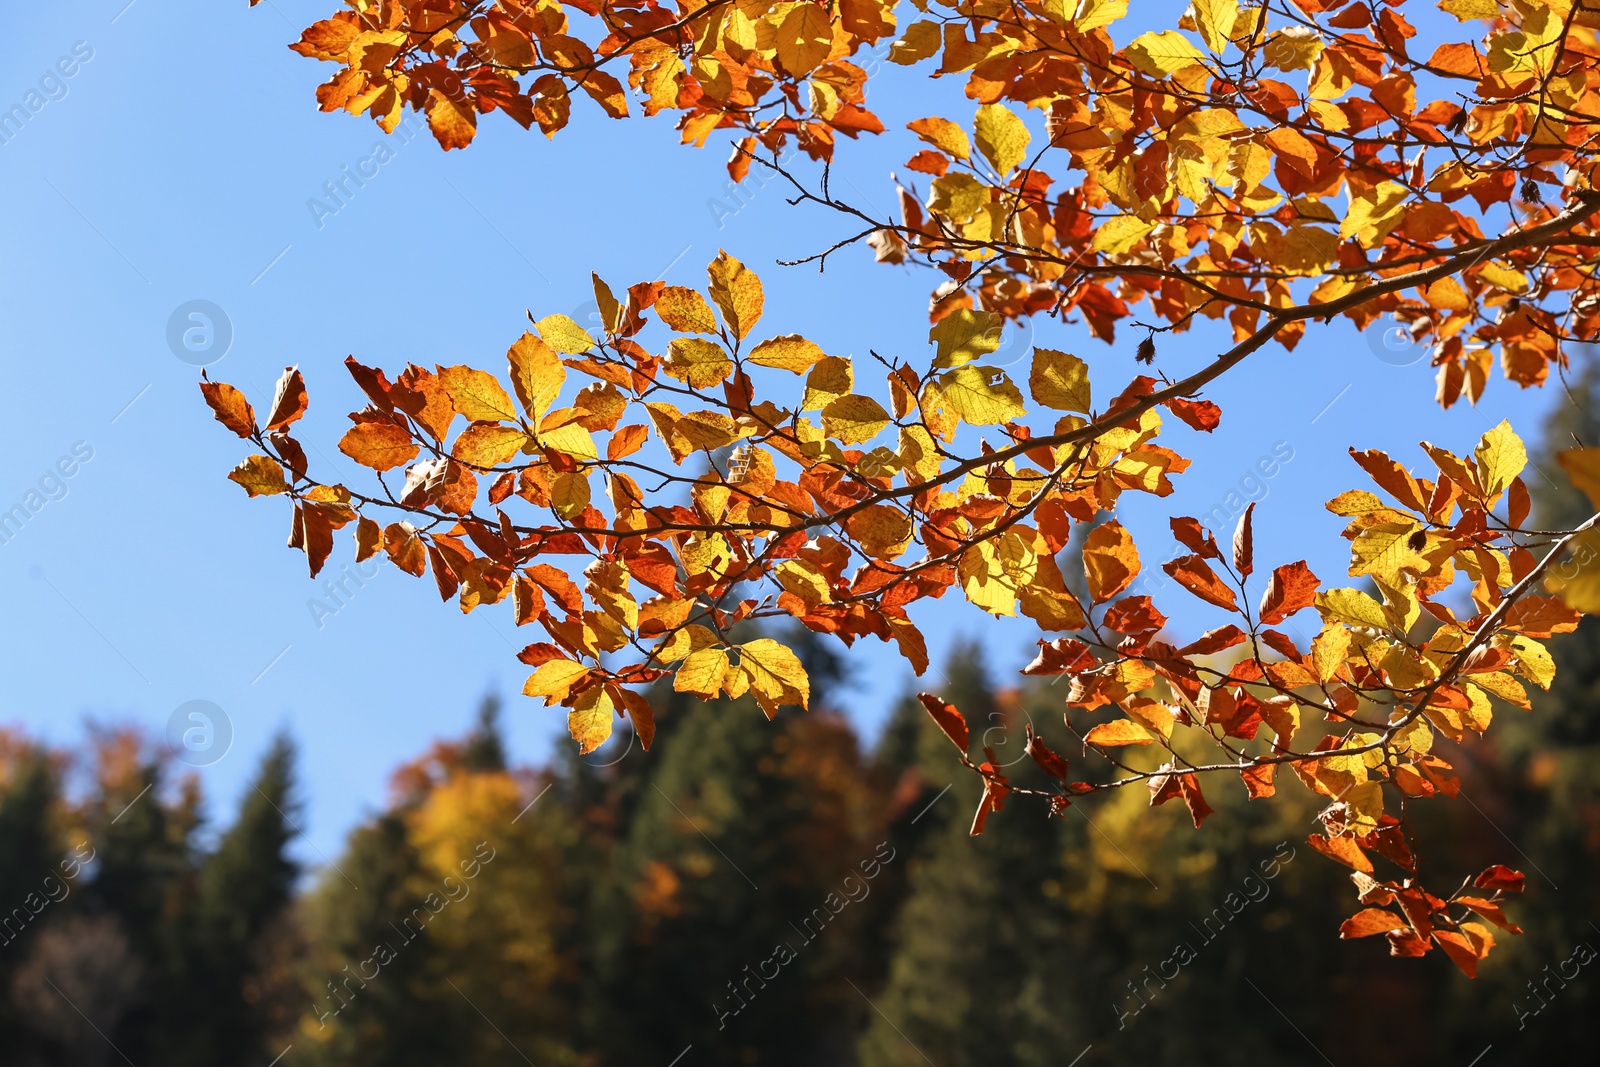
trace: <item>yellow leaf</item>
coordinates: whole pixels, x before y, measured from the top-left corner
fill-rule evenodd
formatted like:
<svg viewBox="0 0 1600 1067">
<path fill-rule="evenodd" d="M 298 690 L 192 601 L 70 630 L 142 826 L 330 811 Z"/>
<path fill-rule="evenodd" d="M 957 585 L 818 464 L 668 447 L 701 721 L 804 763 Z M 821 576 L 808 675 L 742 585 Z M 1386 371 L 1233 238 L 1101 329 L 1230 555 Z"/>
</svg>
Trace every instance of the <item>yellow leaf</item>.
<svg viewBox="0 0 1600 1067">
<path fill-rule="evenodd" d="M 1125 214 L 1114 217 L 1103 224 L 1096 232 L 1092 242 L 1095 250 L 1114 255 L 1126 254 L 1154 229 L 1154 224 L 1143 220 L 1134 215 Z"/>
<path fill-rule="evenodd" d="M 339 450 L 358 463 L 380 472 L 404 465 L 416 457 L 419 451 L 410 434 L 400 426 L 388 421 L 362 422 L 352 427 L 339 442 Z"/>
<path fill-rule="evenodd" d="M 568 316 L 561 314 L 554 314 L 539 320 L 536 324 L 536 328 L 541 338 L 556 352 L 562 354 L 581 354 L 594 347 L 596 343 L 593 337 L 577 323 Z"/>
<path fill-rule="evenodd" d="M 1076 12 L 1073 22 L 1078 30 L 1085 33 L 1107 25 L 1127 15 L 1129 4 L 1127 0 L 1066 0 L 1067 6 L 1075 8 Z"/>
<path fill-rule="evenodd" d="M 441 91 L 435 89 L 430 91 L 427 112 L 429 127 L 441 147 L 446 150 L 464 148 L 471 143 L 475 136 L 478 117 L 471 104 L 464 99 L 459 104 Z"/>
<path fill-rule="evenodd" d="M 669 375 L 695 388 L 706 388 L 722 383 L 733 373 L 734 365 L 732 359 L 724 349 L 715 342 L 695 337 L 675 337 L 669 343 L 665 369 Z"/>
<path fill-rule="evenodd" d="M 544 697 L 547 707 L 566 699 L 572 687 L 590 674 L 590 669 L 580 663 L 562 658 L 550 660 L 540 665 L 526 681 L 523 691 L 524 695 L 531 697 Z"/>
<path fill-rule="evenodd" d="M 1478 687 L 1469 682 L 1463 685 L 1471 705 L 1469 709 L 1461 713 L 1462 723 L 1482 735 L 1492 722 L 1492 706 L 1486 694 Z"/>
<path fill-rule="evenodd" d="M 1506 489 L 1527 465 L 1527 454 L 1524 444 L 1505 419 L 1484 434 L 1474 452 L 1481 482 L 1487 495 L 1491 497 Z"/>
<path fill-rule="evenodd" d="M 1191 9 L 1199 33 L 1209 48 L 1218 53 L 1223 52 L 1232 34 L 1239 11 L 1238 0 L 1193 0 Z"/>
<path fill-rule="evenodd" d="M 530 419 L 541 419 L 559 395 L 564 384 L 566 371 L 555 352 L 536 334 L 530 332 L 525 334 L 507 351 L 513 385 L 520 403 Z"/>
<path fill-rule="evenodd" d="M 1439 6 L 1444 11 L 1455 16 L 1461 22 L 1479 19 L 1495 20 L 1502 17 L 1498 0 L 1442 0 Z"/>
<path fill-rule="evenodd" d="M 970 143 L 967 135 L 963 129 L 955 123 L 941 117 L 930 117 L 916 120 L 908 124 L 908 128 L 926 142 L 957 159 L 966 160 L 970 159 Z"/>
<path fill-rule="evenodd" d="M 963 585 L 963 591 L 969 602 L 997 617 L 1015 617 L 1019 588 L 1018 583 L 1009 576 L 993 541 L 984 539 L 963 552 L 958 562 L 958 573 Z"/>
<path fill-rule="evenodd" d="M 1401 583 L 1400 572 L 1402 568 L 1425 569 L 1428 563 L 1413 544 L 1422 541 L 1420 535 L 1421 528 L 1415 521 L 1409 521 L 1379 523 L 1362 530 L 1352 544 L 1352 559 L 1349 571 L 1351 576 L 1373 575 L 1395 585 Z"/>
<path fill-rule="evenodd" d="M 1091 401 L 1091 391 L 1086 362 L 1075 356 L 1050 349 L 1036 348 L 1029 377 L 1030 393 L 1036 402 L 1051 409 L 1089 413 Z"/>
<path fill-rule="evenodd" d="M 1380 243 L 1404 217 L 1406 202 L 1410 194 L 1403 185 L 1384 180 L 1361 197 L 1353 200 L 1341 225 L 1340 241 L 1355 237 L 1363 247 L 1370 248 Z"/>
<path fill-rule="evenodd" d="M 1148 32 L 1130 41 L 1123 53 L 1136 69 L 1150 77 L 1165 78 L 1189 66 L 1203 62 L 1204 56 L 1189 40 L 1176 31 L 1166 30 L 1158 33 Z"/>
<path fill-rule="evenodd" d="M 584 471 L 560 473 L 553 479 L 551 487 L 551 507 L 559 516 L 569 519 L 579 514 L 589 505 L 591 498 L 591 489 Z"/>
<path fill-rule="evenodd" d="M 898 65 L 912 65 L 935 54 L 942 45 L 942 36 L 939 24 L 930 20 L 920 20 L 911 24 L 899 39 L 894 42 L 889 53 L 889 61 Z"/>
<path fill-rule="evenodd" d="M 789 704 L 807 708 L 809 701 L 809 679 L 798 657 L 788 648 L 772 639 L 759 639 L 739 646 L 740 664 L 750 676 L 750 690 L 770 719 L 780 705 Z"/>
<path fill-rule="evenodd" d="M 728 415 L 714 411 L 697 411 L 688 413 L 677 421 L 675 428 L 690 444 L 694 450 L 709 450 L 727 446 L 739 437 L 737 426 Z"/>
<path fill-rule="evenodd" d="M 853 367 L 851 361 L 844 357 L 824 357 L 815 364 L 809 372 L 800 411 L 822 410 L 839 397 L 849 394 L 853 387 Z"/>
<path fill-rule="evenodd" d="M 1381 631 L 1390 628 L 1381 605 L 1367 594 L 1357 589 L 1342 588 L 1316 594 L 1315 606 L 1327 622 L 1339 621 L 1354 626 L 1366 627 Z"/>
<path fill-rule="evenodd" d="M 1323 39 L 1315 28 L 1304 26 L 1291 26 L 1269 36 L 1263 54 L 1269 66 L 1285 72 L 1296 70 L 1311 70 L 1316 60 L 1321 54 L 1325 46 Z"/>
<path fill-rule="evenodd" d="M 1511 640 L 1511 647 L 1517 656 L 1519 673 L 1533 682 L 1541 688 L 1548 690 L 1555 673 L 1555 664 L 1550 654 L 1543 644 L 1525 636 L 1517 636 Z"/>
<path fill-rule="evenodd" d="M 1600 507 L 1600 448 L 1583 448 L 1563 451 L 1557 455 L 1558 462 L 1566 473 L 1570 482 L 1588 496 L 1593 506 Z M 1587 541 L 1590 535 L 1584 534 L 1579 539 Z"/>
<path fill-rule="evenodd" d="M 1365 835 L 1375 830 L 1383 813 L 1382 784 L 1377 781 L 1364 781 L 1352 785 L 1343 791 L 1342 800 L 1346 807 L 1346 829 L 1358 835 Z"/>
<path fill-rule="evenodd" d="M 1512 295 L 1522 295 L 1530 289 L 1530 283 L 1525 273 L 1505 267 L 1491 261 L 1477 269 L 1476 274 L 1480 279 Z"/>
<path fill-rule="evenodd" d="M 873 438 L 890 423 L 888 414 L 877 401 L 869 397 L 852 394 L 836 398 L 821 411 L 824 431 L 828 436 L 847 445 L 863 443 Z"/>
<path fill-rule="evenodd" d="M 827 59 L 832 47 L 833 33 L 828 9 L 817 3 L 803 2 L 789 5 L 789 10 L 775 30 L 773 41 L 778 61 L 784 71 L 795 78 L 803 78 Z"/>
<path fill-rule="evenodd" d="M 999 314 L 962 308 L 949 313 L 930 329 L 929 340 L 937 344 L 934 368 L 944 369 L 959 366 L 998 349 L 1002 338 L 1003 319 Z"/>
<path fill-rule="evenodd" d="M 1339 622 L 1328 622 L 1313 641 L 1311 652 L 1312 663 L 1319 681 L 1325 683 L 1332 679 L 1345 661 L 1351 644 L 1351 632 Z"/>
<path fill-rule="evenodd" d="M 1094 726 L 1084 738 L 1085 742 L 1105 746 L 1149 745 L 1155 741 L 1156 735 L 1144 726 L 1128 720 L 1115 720 Z"/>
<path fill-rule="evenodd" d="M 815 564 L 801 560 L 789 560 L 780 564 L 773 575 L 785 590 L 799 597 L 810 607 L 833 602 L 831 588 L 827 578 Z"/>
<path fill-rule="evenodd" d="M 741 340 L 747 336 L 761 316 L 764 302 L 763 289 L 758 277 L 738 260 L 719 250 L 718 257 L 707 267 L 711 282 L 710 293 L 721 312 L 724 322 L 735 337 Z M 825 10 L 822 17 L 826 20 Z M 801 5 L 811 7 L 819 5 Z"/>
<path fill-rule="evenodd" d="M 499 382 L 490 373 L 465 366 L 452 366 L 439 369 L 438 380 L 448 394 L 456 411 L 469 421 L 514 421 L 517 417 L 515 407 Z"/>
<path fill-rule="evenodd" d="M 574 458 L 592 461 L 598 459 L 598 449 L 591 434 L 579 422 L 569 422 L 547 430 L 541 429 L 538 440 L 543 447 L 563 453 Z"/>
<path fill-rule="evenodd" d="M 508 461 L 519 453 L 528 442 L 528 436 L 518 427 L 487 423 L 470 425 L 456 440 L 452 449 L 452 455 L 462 462 L 476 468 L 493 468 Z"/>
<path fill-rule="evenodd" d="M 698 291 L 685 287 L 670 286 L 663 288 L 653 307 L 660 319 L 672 330 L 682 333 L 717 333 L 717 328 L 714 313 Z"/>
<path fill-rule="evenodd" d="M 1109 520 L 1092 529 L 1085 539 L 1082 555 L 1091 596 L 1095 603 L 1103 603 L 1127 588 L 1139 573 L 1141 566 L 1136 546 L 1130 533 L 1117 521 Z"/>
<path fill-rule="evenodd" d="M 674 691 L 685 692 L 707 699 L 713 698 L 720 688 L 729 663 L 727 654 L 722 648 L 712 647 L 701 649 L 689 655 L 679 668 L 674 679 Z"/>
<path fill-rule="evenodd" d="M 913 527 L 911 517 L 898 508 L 888 505 L 872 505 L 850 516 L 846 523 L 847 531 L 864 553 L 877 558 L 891 559 L 902 553 L 912 539 Z"/>
<path fill-rule="evenodd" d="M 1499 672 L 1474 675 L 1473 680 L 1477 685 L 1492 694 L 1524 710 L 1530 710 L 1531 705 L 1523 686 L 1507 674 Z"/>
<path fill-rule="evenodd" d="M 1031 138 L 1029 132 L 1021 119 L 1002 103 L 981 105 L 976 114 L 974 128 L 978 149 L 1002 177 L 1006 176 L 1023 161 Z"/>
<path fill-rule="evenodd" d="M 1020 417 L 1026 412 L 1021 393 L 1005 374 L 998 369 L 969 364 L 943 373 L 938 380 L 940 389 L 961 418 L 970 425 L 999 425 Z"/>
<path fill-rule="evenodd" d="M 282 466 L 275 459 L 262 455 L 252 455 L 229 473 L 228 478 L 241 485 L 250 497 L 281 494 L 289 488 Z"/>
<path fill-rule="evenodd" d="M 814 343 L 797 335 L 782 335 L 759 343 L 748 355 L 747 361 L 759 366 L 785 370 L 798 374 L 804 373 L 825 357 L 822 349 Z"/>
<path fill-rule="evenodd" d="M 580 694 L 568 716 L 568 725 L 571 736 L 579 745 L 580 754 L 587 754 L 597 749 L 609 739 L 613 730 L 614 702 L 603 686 L 596 685 Z"/>
<path fill-rule="evenodd" d="M 931 184 L 932 195 L 928 203 L 929 210 L 935 214 L 963 226 L 986 212 L 992 201 L 989 187 L 969 174 L 952 172 L 934 180 Z"/>
</svg>

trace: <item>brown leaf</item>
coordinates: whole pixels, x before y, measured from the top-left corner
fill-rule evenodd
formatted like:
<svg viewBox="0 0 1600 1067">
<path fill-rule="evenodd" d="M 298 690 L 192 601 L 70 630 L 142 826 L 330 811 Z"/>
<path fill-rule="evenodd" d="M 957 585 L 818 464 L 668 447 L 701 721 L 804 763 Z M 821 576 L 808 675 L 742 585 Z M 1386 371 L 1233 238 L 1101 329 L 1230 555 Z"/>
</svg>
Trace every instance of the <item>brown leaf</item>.
<svg viewBox="0 0 1600 1067">
<path fill-rule="evenodd" d="M 1321 582 L 1309 569 L 1304 560 L 1274 568 L 1260 606 L 1261 623 L 1274 625 L 1283 621 L 1299 611 L 1312 605 Z"/>
<path fill-rule="evenodd" d="M 1163 569 L 1188 590 L 1207 602 L 1220 607 L 1236 611 L 1237 607 L 1234 591 L 1217 576 L 1199 555 L 1188 555 L 1173 560 L 1163 565 Z"/>
<path fill-rule="evenodd" d="M 350 429 L 339 442 L 339 450 L 358 463 L 377 471 L 383 472 L 410 462 L 418 455 L 419 449 L 405 429 L 386 420 L 359 423 Z"/>
<path fill-rule="evenodd" d="M 203 380 L 199 385 L 204 398 L 213 411 L 216 419 L 241 438 L 250 439 L 255 430 L 255 416 L 243 393 L 230 384 Z"/>
<path fill-rule="evenodd" d="M 919 693 L 919 699 L 935 722 L 960 751 L 966 752 L 970 743 L 970 736 L 968 726 L 962 713 L 952 705 L 929 693 Z"/>
<path fill-rule="evenodd" d="M 1233 544 L 1233 554 L 1234 568 L 1241 577 L 1247 577 L 1253 572 L 1253 511 L 1256 504 L 1251 502 L 1241 516 L 1234 535 Z"/>
<path fill-rule="evenodd" d="M 308 405 L 308 400 L 303 378 L 297 367 L 292 366 L 285 369 L 276 386 L 271 412 L 265 430 L 270 431 L 285 429 L 304 415 Z"/>
<path fill-rule="evenodd" d="M 1349 939 L 1366 937 L 1394 930 L 1407 928 L 1407 922 L 1395 913 L 1384 908 L 1367 908 L 1346 920 L 1340 927 L 1340 939 Z"/>
</svg>

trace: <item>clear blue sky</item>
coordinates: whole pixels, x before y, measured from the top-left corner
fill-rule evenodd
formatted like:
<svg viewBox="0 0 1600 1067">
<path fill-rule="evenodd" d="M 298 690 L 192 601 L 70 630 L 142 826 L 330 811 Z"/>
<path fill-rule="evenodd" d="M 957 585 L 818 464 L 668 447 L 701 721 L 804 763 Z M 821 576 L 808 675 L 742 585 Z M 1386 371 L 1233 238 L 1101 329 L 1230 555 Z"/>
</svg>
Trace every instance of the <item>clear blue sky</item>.
<svg viewBox="0 0 1600 1067">
<path fill-rule="evenodd" d="M 214 817 L 228 818 L 272 733 L 286 726 L 302 746 L 308 861 L 334 854 L 345 831 L 383 801 L 388 772 L 437 737 L 461 734 L 486 690 L 507 694 L 509 740 L 518 759 L 540 761 L 564 735 L 561 714 L 515 695 L 525 674 L 507 609 L 462 616 L 423 582 L 388 568 L 318 628 L 303 556 L 284 547 L 290 517 L 282 501 L 251 501 L 223 476 L 244 454 L 200 402 L 195 369 L 170 352 L 164 334 L 174 308 L 200 298 L 226 309 L 233 347 L 210 372 L 245 389 L 259 409 L 286 363 L 304 368 L 313 404 L 300 436 L 318 469 L 354 472 L 333 446 L 360 400 L 340 365 L 348 353 L 378 366 L 466 362 L 498 369 L 529 308 L 538 316 L 583 308 L 592 268 L 617 286 L 656 277 L 703 286 L 705 264 L 724 246 L 766 279 L 766 332 L 804 332 L 831 353 L 924 358 L 929 275 L 873 265 L 864 248 L 833 257 L 826 275 L 773 262 L 819 250 L 844 230 L 816 208 L 788 207 L 774 185 L 716 211 L 708 202 L 725 195 L 727 143 L 685 150 L 666 121 L 613 122 L 579 100 L 571 127 L 552 142 L 491 115 L 471 150 L 444 155 L 425 134 L 401 147 L 337 214 L 317 220 L 307 202 L 372 155 L 382 136 L 368 120 L 317 113 L 312 92 L 330 69 L 287 51 L 299 28 L 335 9 L 331 0 L 134 0 L 92 0 L 14 10 L 0 111 L 40 90 L 46 102 L 0 149 L 5 248 L 0 267 L 6 386 L 0 393 L 0 512 L 22 502 L 76 445 L 93 452 L 0 551 L 0 593 L 9 609 L 0 656 L 0 721 L 67 745 L 80 740 L 85 717 L 132 721 L 159 732 L 178 705 L 201 698 L 224 708 L 237 732 L 230 755 L 202 771 Z M 1269 349 L 1212 392 L 1226 416 L 1212 439 L 1172 424 L 1169 443 L 1197 460 L 1167 501 L 1129 494 L 1125 518 L 1145 547 L 1147 571 L 1170 553 L 1165 516 L 1211 512 L 1281 441 L 1294 457 L 1255 491 L 1258 569 L 1307 556 L 1323 578 L 1338 577 L 1348 556 L 1323 501 L 1363 480 L 1344 448 L 1381 446 L 1414 463 L 1421 438 L 1464 451 L 1500 417 L 1529 432 L 1558 393 L 1523 394 L 1497 378 L 1480 409 L 1436 410 L 1427 365 L 1391 366 L 1348 324 L 1316 329 L 1294 354 Z M 891 134 L 841 146 L 835 191 L 881 212 L 893 204 L 888 175 L 916 150 L 903 123 L 926 114 L 971 115 L 957 85 L 885 65 L 870 98 Z M 936 655 L 960 634 L 982 637 L 1003 670 L 1027 662 L 1033 637 L 1023 624 L 995 623 L 951 596 L 920 616 Z M 869 737 L 911 675 L 884 647 L 867 641 L 853 653 L 862 681 L 846 704 Z M 1036 340 L 1089 358 L 1101 398 L 1127 380 L 1136 334 L 1107 348 L 1073 325 L 1041 323 Z M 1219 349 L 1215 333 L 1165 340 L 1157 367 L 1177 376 Z M 58 82 L 48 78 L 79 41 L 93 56 Z M 1170 597 L 1162 606 L 1193 627 L 1213 624 Z M 1008 341 L 1007 356 L 1027 364 L 1026 336 Z M 329 574 L 351 557 L 342 537 Z"/>
</svg>

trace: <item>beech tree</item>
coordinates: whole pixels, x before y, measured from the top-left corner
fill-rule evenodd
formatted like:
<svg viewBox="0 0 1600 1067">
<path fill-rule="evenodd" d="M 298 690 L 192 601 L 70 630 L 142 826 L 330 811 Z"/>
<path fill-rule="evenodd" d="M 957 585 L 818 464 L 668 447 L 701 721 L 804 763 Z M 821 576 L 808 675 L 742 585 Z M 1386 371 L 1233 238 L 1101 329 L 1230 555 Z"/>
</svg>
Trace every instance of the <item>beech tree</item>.
<svg viewBox="0 0 1600 1067">
<path fill-rule="evenodd" d="M 289 498 L 291 541 L 317 574 L 348 526 L 358 561 L 382 554 L 468 611 L 495 608 L 543 632 L 523 650 L 527 695 L 567 709 L 573 739 L 591 751 L 624 715 L 647 746 L 655 725 L 639 688 L 659 679 L 701 699 L 751 694 L 766 712 L 809 702 L 808 677 L 793 650 L 740 624 L 789 619 L 848 644 L 876 637 L 921 672 L 928 666 L 917 603 L 953 591 L 984 613 L 1030 618 L 1042 633 L 1029 675 L 1064 675 L 1065 718 L 1083 756 L 1028 745 L 1053 788 L 1015 788 L 991 753 L 974 754 L 963 712 L 931 692 L 922 701 L 983 786 L 972 833 L 1012 794 L 1040 796 L 1055 812 L 1109 790 L 1147 787 L 1152 805 L 1181 799 L 1197 827 L 1211 811 L 1203 791 L 1237 778 L 1253 798 L 1272 797 L 1280 768 L 1327 801 L 1310 846 L 1352 869 L 1358 904 L 1342 936 L 1383 935 L 1398 956 L 1442 950 L 1469 976 L 1492 946 L 1520 872 L 1424 871 L 1404 814 L 1414 802 L 1458 792 L 1458 777 L 1432 744 L 1486 733 L 1497 702 L 1527 708 L 1526 681 L 1547 688 L 1555 667 L 1543 642 L 1600 605 L 1594 517 L 1565 531 L 1530 528 L 1522 441 L 1502 422 L 1466 457 L 1429 444 L 1426 477 L 1353 439 L 1352 456 L 1373 482 L 1330 500 L 1351 544 L 1350 586 L 1321 580 L 1304 561 L 1256 561 L 1250 508 L 1231 532 L 1172 515 L 1180 556 L 1162 566 L 1192 601 L 1163 607 L 1227 620 L 1201 634 L 1180 634 L 1151 596 L 1127 594 L 1148 552 L 1116 518 L 1123 493 L 1167 494 L 1190 461 L 1159 441 L 1165 417 L 1214 433 L 1225 415 L 1204 389 L 1272 343 L 1291 348 L 1337 317 L 1364 328 L 1389 315 L 1429 348 L 1443 406 L 1482 398 L 1497 363 L 1508 382 L 1537 387 L 1566 366 L 1565 344 L 1600 340 L 1594 139 L 1600 132 L 1600 3 L 1590 0 L 1443 0 L 1440 11 L 1400 0 L 1195 0 L 1170 29 L 1133 32 L 1128 0 L 783 0 L 350 0 L 292 47 L 335 68 L 317 103 L 394 128 L 407 109 L 423 112 L 442 149 L 467 149 L 494 111 L 553 137 L 592 101 L 610 119 L 674 112 L 686 145 L 732 140 L 731 177 L 762 167 L 845 224 L 841 239 L 801 262 L 819 262 L 861 243 L 881 262 L 934 268 L 928 355 L 911 361 L 829 355 L 790 324 L 762 323 L 763 281 L 730 253 L 716 256 L 705 292 L 650 280 L 616 289 L 594 276 L 600 333 L 553 313 L 510 342 L 504 378 L 473 367 L 347 367 L 369 400 L 338 447 L 374 475 L 365 485 L 323 481 L 292 434 L 308 403 L 302 373 L 288 368 L 263 419 L 231 385 L 201 382 L 215 417 L 256 450 L 229 476 L 251 494 Z M 977 113 L 910 122 L 919 144 L 905 165 L 928 190 L 899 189 L 899 216 L 884 219 L 837 197 L 827 180 L 839 137 L 886 133 L 865 101 L 864 51 L 884 43 L 903 76 L 962 77 Z M 1111 379 L 1092 358 L 1036 347 L 1026 384 L 985 363 L 1004 321 L 1035 315 L 1078 321 L 1107 345 L 1134 329 L 1139 362 L 1205 319 L 1231 339 L 1192 374 Z M 1600 452 L 1579 448 L 1557 457 L 1577 487 L 1600 501 Z M 1308 648 L 1278 627 L 1301 611 L 1321 618 Z M 1056 560 L 1082 526 L 1081 585 Z"/>
</svg>

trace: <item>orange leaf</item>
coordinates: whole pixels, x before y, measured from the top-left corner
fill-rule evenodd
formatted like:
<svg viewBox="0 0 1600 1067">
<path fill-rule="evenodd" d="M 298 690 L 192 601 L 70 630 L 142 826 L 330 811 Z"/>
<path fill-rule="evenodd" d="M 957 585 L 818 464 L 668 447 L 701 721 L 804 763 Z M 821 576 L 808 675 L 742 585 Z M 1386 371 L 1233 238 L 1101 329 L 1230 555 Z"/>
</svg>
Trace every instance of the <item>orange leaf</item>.
<svg viewBox="0 0 1600 1067">
<path fill-rule="evenodd" d="M 1264 624 L 1273 625 L 1281 622 L 1302 609 L 1312 606 L 1320 581 L 1309 569 L 1304 560 L 1274 568 L 1260 606 L 1260 617 Z"/>
<path fill-rule="evenodd" d="M 962 752 L 966 751 L 971 741 L 968 726 L 962 713 L 952 705 L 929 693 L 920 693 L 919 699 L 939 727 Z"/>
<path fill-rule="evenodd" d="M 204 398 L 213 411 L 216 419 L 241 438 L 249 439 L 255 431 L 255 417 L 252 409 L 241 391 L 229 384 L 204 380 L 199 384 Z"/>
<path fill-rule="evenodd" d="M 1346 920 L 1340 927 L 1340 939 L 1350 939 L 1366 937 L 1408 927 L 1406 922 L 1394 912 L 1381 908 L 1367 908 Z"/>
<path fill-rule="evenodd" d="M 1247 577 L 1253 572 L 1253 511 L 1256 503 L 1252 502 L 1246 508 L 1237 525 L 1233 541 L 1233 555 L 1234 567 L 1241 577 Z"/>
<path fill-rule="evenodd" d="M 1091 594 L 1095 603 L 1103 603 L 1127 588 L 1140 571 L 1139 557 L 1131 534 L 1117 521 L 1109 520 L 1090 531 L 1085 540 L 1082 554 Z"/>
<path fill-rule="evenodd" d="M 1214 605 L 1231 610 L 1237 610 L 1237 604 L 1233 590 L 1223 583 L 1199 555 L 1188 555 L 1172 560 L 1162 566 L 1165 571 L 1187 589 L 1198 597 Z"/>
<path fill-rule="evenodd" d="M 303 378 L 297 367 L 287 367 L 278 381 L 268 422 L 265 428 L 268 432 L 284 429 L 304 415 L 308 405 L 308 401 Z"/>
<path fill-rule="evenodd" d="M 339 450 L 358 463 L 377 471 L 382 472 L 408 463 L 418 455 L 419 449 L 405 429 L 386 420 L 359 423 L 346 433 L 339 443 Z"/>
<path fill-rule="evenodd" d="M 1092 728 L 1084 738 L 1085 743 L 1107 746 L 1146 745 L 1151 744 L 1155 739 L 1154 735 L 1146 728 L 1134 722 L 1124 719 L 1099 724 Z"/>
<path fill-rule="evenodd" d="M 431 91 L 427 109 L 429 126 L 440 146 L 446 150 L 465 148 L 473 141 L 477 128 L 477 115 L 468 99 L 457 101 L 436 89 Z"/>
</svg>

